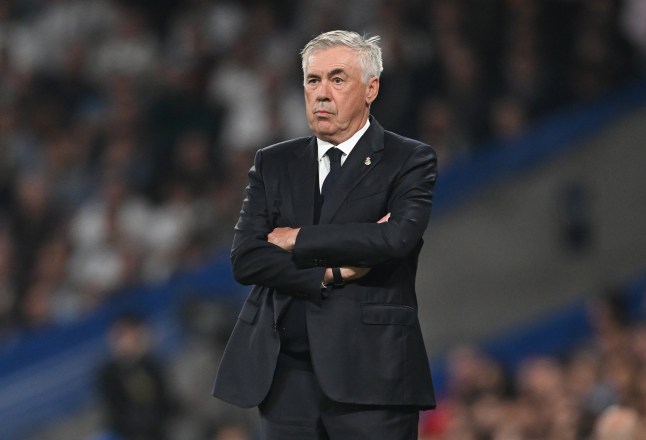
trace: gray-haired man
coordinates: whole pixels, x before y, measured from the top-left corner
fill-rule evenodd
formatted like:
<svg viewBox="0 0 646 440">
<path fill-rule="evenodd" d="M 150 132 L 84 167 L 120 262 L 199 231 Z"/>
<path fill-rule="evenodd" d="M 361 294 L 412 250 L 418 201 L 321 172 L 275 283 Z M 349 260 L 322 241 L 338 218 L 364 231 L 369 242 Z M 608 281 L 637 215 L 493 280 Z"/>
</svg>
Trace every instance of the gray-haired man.
<svg viewBox="0 0 646 440">
<path fill-rule="evenodd" d="M 418 411 L 436 406 L 426 352 L 418 323 L 415 278 L 422 236 L 430 218 L 432 194 L 436 176 L 436 155 L 428 145 L 384 130 L 370 114 L 370 106 L 378 95 L 382 65 L 378 37 L 365 38 L 353 32 L 333 31 L 316 36 L 302 51 L 307 119 L 314 136 L 287 141 L 259 150 L 250 173 L 246 196 L 236 228 L 232 251 L 233 274 L 240 283 L 254 285 L 243 307 L 220 366 L 213 395 L 242 407 L 260 406 L 263 438 L 268 440 L 311 439 L 354 440 L 361 439 L 408 440 L 417 438 Z"/>
</svg>

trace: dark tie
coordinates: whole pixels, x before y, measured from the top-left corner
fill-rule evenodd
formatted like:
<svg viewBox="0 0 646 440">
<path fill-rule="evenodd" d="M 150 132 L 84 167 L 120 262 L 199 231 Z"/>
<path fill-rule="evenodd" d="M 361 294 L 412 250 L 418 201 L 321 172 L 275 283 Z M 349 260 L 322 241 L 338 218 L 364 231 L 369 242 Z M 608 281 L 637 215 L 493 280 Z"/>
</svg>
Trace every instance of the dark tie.
<svg viewBox="0 0 646 440">
<path fill-rule="evenodd" d="M 331 195 L 334 184 L 340 172 L 341 168 L 341 161 L 342 151 L 337 148 L 333 147 L 327 150 L 326 154 L 329 158 L 330 162 L 330 170 L 323 183 L 321 190 L 321 194 L 323 198 L 323 202 Z"/>
</svg>

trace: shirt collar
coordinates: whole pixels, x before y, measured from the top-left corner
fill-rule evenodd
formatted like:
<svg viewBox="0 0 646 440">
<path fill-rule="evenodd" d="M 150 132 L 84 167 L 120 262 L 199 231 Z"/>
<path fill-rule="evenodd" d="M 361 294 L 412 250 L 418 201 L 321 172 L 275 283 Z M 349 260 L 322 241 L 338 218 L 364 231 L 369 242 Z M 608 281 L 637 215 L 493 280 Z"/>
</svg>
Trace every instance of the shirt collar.
<svg viewBox="0 0 646 440">
<path fill-rule="evenodd" d="M 318 154 L 318 160 L 320 161 L 325 154 L 329 148 L 334 147 L 340 149 L 343 153 L 347 157 L 363 135 L 366 132 L 370 125 L 369 117 L 364 126 L 349 138 L 345 141 L 337 145 L 336 146 L 326 141 L 317 138 Z"/>
</svg>

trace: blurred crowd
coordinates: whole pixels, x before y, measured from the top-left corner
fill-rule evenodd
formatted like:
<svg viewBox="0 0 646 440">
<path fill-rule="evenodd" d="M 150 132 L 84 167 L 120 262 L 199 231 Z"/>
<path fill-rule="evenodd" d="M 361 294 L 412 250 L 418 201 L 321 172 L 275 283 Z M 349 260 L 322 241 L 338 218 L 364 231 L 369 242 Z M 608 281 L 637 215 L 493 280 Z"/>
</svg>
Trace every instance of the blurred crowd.
<svg viewBox="0 0 646 440">
<path fill-rule="evenodd" d="M 373 114 L 388 129 L 431 143 L 439 153 L 440 167 L 520 135 L 534 122 L 551 112 L 598 98 L 646 73 L 646 2 L 639 0 L 399 0 L 228 0 L 0 0 L 0 342 L 13 333 L 73 321 L 139 283 L 156 282 L 206 261 L 215 250 L 229 246 L 253 152 L 273 142 L 309 134 L 304 112 L 299 51 L 312 36 L 330 29 L 345 28 L 382 36 L 385 68 Z M 607 318 L 599 328 L 597 348 L 576 353 L 567 362 L 550 358 L 530 359 L 511 381 L 494 361 L 475 349 L 458 349 L 451 358 L 452 382 L 449 395 L 421 426 L 428 439 L 572 439 L 596 429 L 597 417 L 612 407 L 619 419 L 639 422 L 646 403 L 646 326 L 626 328 Z M 102 375 L 108 400 L 117 411 L 127 396 L 117 395 L 120 365 L 108 365 Z M 148 365 L 139 376 L 147 387 L 159 373 Z M 224 429 L 217 438 L 247 438 Z"/>
<path fill-rule="evenodd" d="M 448 383 L 447 392 L 439 403 L 438 410 L 425 413 L 420 428 L 421 440 L 646 440 L 646 323 L 642 320 L 634 321 L 629 319 L 625 304 L 620 295 L 612 295 L 590 304 L 589 317 L 594 336 L 590 342 L 562 356 L 542 355 L 526 359 L 512 372 L 506 371 L 498 361 L 476 347 L 467 346 L 454 349 L 447 359 Z"/>
<path fill-rule="evenodd" d="M 386 128 L 427 141 L 439 151 L 441 166 L 487 146 L 487 140 L 503 141 L 518 136 L 531 122 L 558 108 L 594 99 L 643 74 L 646 37 L 643 1 L 437 0 L 371 1 L 265 0 L 0 0 L 0 339 L 14 329 L 32 329 L 76 319 L 132 284 L 158 281 L 208 259 L 213 250 L 228 245 L 254 150 L 279 140 L 308 134 L 302 99 L 299 50 L 314 34 L 333 28 L 347 28 L 382 36 L 385 66 L 381 92 L 372 112 Z"/>
</svg>

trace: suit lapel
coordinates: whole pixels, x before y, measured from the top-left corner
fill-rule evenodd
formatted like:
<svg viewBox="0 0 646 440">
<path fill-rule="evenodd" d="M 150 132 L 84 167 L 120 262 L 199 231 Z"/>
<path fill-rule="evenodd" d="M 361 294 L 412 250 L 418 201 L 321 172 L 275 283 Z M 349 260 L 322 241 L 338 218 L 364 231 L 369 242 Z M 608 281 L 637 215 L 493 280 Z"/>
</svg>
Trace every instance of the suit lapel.
<svg viewBox="0 0 646 440">
<path fill-rule="evenodd" d="M 373 117 L 369 128 L 352 150 L 343 165 L 331 195 L 324 203 L 321 211 L 320 224 L 330 223 L 338 209 L 354 187 L 374 168 L 381 159 L 383 147 L 383 138 L 384 130 Z"/>
</svg>

